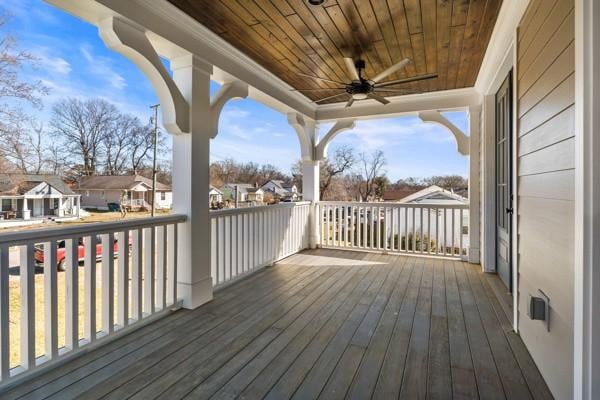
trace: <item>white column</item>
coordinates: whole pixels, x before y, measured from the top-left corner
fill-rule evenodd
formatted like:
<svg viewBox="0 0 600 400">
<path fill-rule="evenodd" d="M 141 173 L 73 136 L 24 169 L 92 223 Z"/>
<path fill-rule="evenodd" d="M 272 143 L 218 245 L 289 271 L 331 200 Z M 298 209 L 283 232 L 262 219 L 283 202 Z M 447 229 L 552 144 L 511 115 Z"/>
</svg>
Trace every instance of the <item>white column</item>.
<svg viewBox="0 0 600 400">
<path fill-rule="evenodd" d="M 171 60 L 171 68 L 173 72 L 173 78 L 179 89 L 190 105 L 190 122 L 191 132 L 173 136 L 173 209 L 175 213 L 188 215 L 187 222 L 179 225 L 178 246 L 178 294 L 183 300 L 183 307 L 193 309 L 211 300 L 213 296 L 210 264 L 211 260 L 211 236 L 209 210 L 209 164 L 210 124 L 208 123 L 210 116 L 210 77 L 212 67 L 193 55 L 188 55 Z"/>
<path fill-rule="evenodd" d="M 81 196 L 76 196 L 75 199 L 75 204 L 76 214 L 77 218 L 80 218 L 81 200 Z"/>
<path fill-rule="evenodd" d="M 58 217 L 64 217 L 64 207 L 63 198 L 61 197 L 59 198 L 58 199 Z"/>
<path fill-rule="evenodd" d="M 471 107 L 468 112 L 469 146 L 470 146 L 469 153 L 469 247 L 468 262 L 476 264 L 480 262 L 480 123 L 480 107 Z"/>
<path fill-rule="evenodd" d="M 22 212 L 24 221 L 25 220 L 29 220 L 31 216 L 31 212 L 28 208 L 28 200 L 25 196 L 23 199 L 23 207 Z"/>
<path fill-rule="evenodd" d="M 316 248 L 318 243 L 320 242 L 319 233 L 320 232 L 319 225 L 320 222 L 316 211 L 316 203 L 318 203 L 320 199 L 320 173 L 319 175 L 320 162 L 311 160 L 302 160 L 302 179 L 303 200 L 311 201 L 309 232 L 309 242 L 310 248 Z"/>
</svg>

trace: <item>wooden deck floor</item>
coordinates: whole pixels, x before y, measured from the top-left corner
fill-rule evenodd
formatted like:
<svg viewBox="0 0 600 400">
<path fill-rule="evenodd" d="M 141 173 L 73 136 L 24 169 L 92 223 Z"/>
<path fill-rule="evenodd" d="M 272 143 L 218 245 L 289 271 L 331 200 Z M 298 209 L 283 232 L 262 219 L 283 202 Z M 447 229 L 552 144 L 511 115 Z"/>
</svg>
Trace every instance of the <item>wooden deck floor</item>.
<svg viewBox="0 0 600 400">
<path fill-rule="evenodd" d="M 327 250 L 316 250 L 301 253 L 217 293 L 213 302 L 193 311 L 183 310 L 92 352 L 1 395 L 2 399 L 136 398 L 141 399 L 215 398 L 278 399 L 348 398 L 357 399 L 420 399 L 480 398 L 541 399 L 552 397 L 518 335 L 514 334 L 504 311 L 478 267 L 455 261 Z"/>
</svg>

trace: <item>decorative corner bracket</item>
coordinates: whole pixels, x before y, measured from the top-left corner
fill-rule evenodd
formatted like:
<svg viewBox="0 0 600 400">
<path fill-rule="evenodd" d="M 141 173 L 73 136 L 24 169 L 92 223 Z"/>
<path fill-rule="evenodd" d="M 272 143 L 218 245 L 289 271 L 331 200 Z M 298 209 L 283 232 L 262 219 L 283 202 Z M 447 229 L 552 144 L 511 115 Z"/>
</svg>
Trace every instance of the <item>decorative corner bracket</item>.
<svg viewBox="0 0 600 400">
<path fill-rule="evenodd" d="M 470 154 L 470 138 L 461 130 L 453 124 L 438 111 L 422 111 L 418 113 L 419 118 L 424 122 L 429 123 L 434 123 L 444 127 L 448 129 L 454 136 L 457 143 L 457 149 L 460 154 L 467 156 Z"/>
<path fill-rule="evenodd" d="M 222 85 L 218 92 L 216 93 L 211 101 L 210 107 L 211 121 L 211 138 L 214 139 L 218 134 L 218 125 L 221 112 L 225 104 L 232 99 L 242 99 L 248 97 L 248 86 L 245 82 L 239 81 L 235 81 L 231 82 L 228 82 Z"/>
<path fill-rule="evenodd" d="M 157 94 L 161 105 L 164 126 L 172 134 L 186 133 L 190 131 L 189 105 L 168 72 L 150 41 L 147 38 L 145 30 L 118 17 L 110 17 L 101 21 L 98 26 L 100 36 L 107 46 L 123 55 L 136 64 L 149 79 Z"/>
<path fill-rule="evenodd" d="M 340 133 L 344 131 L 354 129 L 356 125 L 354 119 L 349 119 L 345 120 L 339 120 L 319 142 L 316 147 L 315 154 L 315 160 L 320 161 L 327 157 L 327 153 L 328 147 L 332 140 Z"/>
</svg>

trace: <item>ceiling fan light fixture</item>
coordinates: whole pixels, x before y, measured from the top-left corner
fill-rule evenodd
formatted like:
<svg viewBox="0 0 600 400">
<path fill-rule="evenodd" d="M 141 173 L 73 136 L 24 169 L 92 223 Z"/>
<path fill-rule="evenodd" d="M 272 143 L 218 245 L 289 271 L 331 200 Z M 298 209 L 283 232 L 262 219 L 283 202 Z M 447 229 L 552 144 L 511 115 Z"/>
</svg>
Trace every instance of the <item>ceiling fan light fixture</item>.
<svg viewBox="0 0 600 400">
<path fill-rule="evenodd" d="M 324 0 L 306 0 L 309 5 L 316 6 L 321 5 L 326 1 Z"/>
<path fill-rule="evenodd" d="M 353 93 L 352 96 L 354 100 L 363 100 L 367 98 L 367 93 Z"/>
</svg>

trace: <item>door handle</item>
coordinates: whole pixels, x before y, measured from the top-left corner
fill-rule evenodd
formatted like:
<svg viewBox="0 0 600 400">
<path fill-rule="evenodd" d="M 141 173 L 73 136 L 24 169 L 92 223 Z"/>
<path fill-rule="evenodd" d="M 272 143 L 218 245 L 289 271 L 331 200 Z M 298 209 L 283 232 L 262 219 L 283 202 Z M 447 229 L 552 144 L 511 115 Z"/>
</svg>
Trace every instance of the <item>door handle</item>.
<svg viewBox="0 0 600 400">
<path fill-rule="evenodd" d="M 506 213 L 511 214 L 513 214 L 513 209 L 511 206 L 510 208 L 506 208 Z"/>
</svg>

